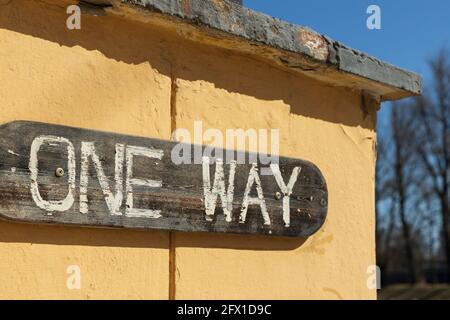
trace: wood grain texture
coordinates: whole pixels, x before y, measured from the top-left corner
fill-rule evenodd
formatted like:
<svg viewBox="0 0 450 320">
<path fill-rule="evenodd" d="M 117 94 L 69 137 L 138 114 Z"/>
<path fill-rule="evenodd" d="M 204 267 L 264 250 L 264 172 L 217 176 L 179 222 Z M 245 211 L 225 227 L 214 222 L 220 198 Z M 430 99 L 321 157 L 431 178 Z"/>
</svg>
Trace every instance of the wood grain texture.
<svg viewBox="0 0 450 320">
<path fill-rule="evenodd" d="M 306 237 L 316 232 L 324 222 L 327 214 L 328 197 L 326 183 L 319 169 L 308 161 L 286 158 L 279 158 L 279 167 L 283 180 L 287 185 L 294 168 L 301 168 L 289 201 L 290 222 L 288 227 L 283 217 L 283 195 L 274 176 L 258 174 L 270 223 L 263 219 L 261 205 L 249 204 L 245 221 L 240 220 L 245 191 L 252 164 L 236 164 L 231 221 L 226 221 L 220 196 L 216 200 L 215 215 L 207 216 L 205 212 L 203 165 L 199 163 L 175 165 L 171 158 L 172 149 L 178 143 L 166 141 L 25 121 L 17 121 L 0 126 L 0 217 L 18 222 L 45 223 L 99 227 L 157 229 L 190 232 L 211 232 L 253 234 L 263 234 L 275 236 Z M 138 217 L 127 214 L 127 159 L 123 159 L 122 175 L 123 200 L 119 203 L 117 213 L 112 215 L 105 199 L 105 194 L 99 182 L 98 171 L 92 159 L 88 157 L 87 212 L 80 213 L 80 177 L 82 157 L 82 142 L 92 142 L 112 194 L 116 191 L 116 144 L 123 145 L 125 156 L 130 146 L 162 151 L 162 160 L 141 156 L 134 156 L 132 173 L 128 178 L 144 180 L 161 181 L 161 187 L 132 185 L 133 208 L 159 211 L 159 218 Z M 43 135 L 67 139 L 59 143 L 42 143 L 37 153 L 37 187 L 43 201 L 61 202 L 68 195 L 69 185 L 67 140 L 73 145 L 75 169 L 73 198 L 68 209 L 63 211 L 49 211 L 38 206 L 31 192 L 32 179 L 30 158 L 32 142 Z M 230 164 L 224 163 L 224 184 L 229 189 Z M 213 186 L 216 166 L 211 158 L 210 171 L 210 181 Z M 256 185 L 252 185 L 249 197 L 257 198 Z M 253 154 L 233 152 L 234 157 L 245 156 L 247 160 Z M 59 178 L 55 173 L 56 168 L 62 168 L 65 174 Z M 258 168 L 269 167 L 258 163 Z"/>
</svg>

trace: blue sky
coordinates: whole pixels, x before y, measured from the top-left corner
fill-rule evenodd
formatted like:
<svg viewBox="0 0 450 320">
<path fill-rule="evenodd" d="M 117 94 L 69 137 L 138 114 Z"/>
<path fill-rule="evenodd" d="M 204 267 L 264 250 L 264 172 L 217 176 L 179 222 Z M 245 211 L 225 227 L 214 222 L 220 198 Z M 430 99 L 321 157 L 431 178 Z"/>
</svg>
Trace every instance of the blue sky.
<svg viewBox="0 0 450 320">
<path fill-rule="evenodd" d="M 422 74 L 426 83 L 430 76 L 426 63 L 440 48 L 447 47 L 450 51 L 450 0 L 444 0 L 318 0 L 314 1 L 294 0 L 244 0 L 245 6 L 292 23 L 308 26 L 316 31 L 327 35 L 352 47 L 395 65 Z M 369 30 L 366 26 L 366 21 L 369 15 L 366 13 L 367 7 L 372 4 L 378 5 L 381 9 L 381 30 Z M 388 106 L 384 105 L 380 115 L 383 120 L 387 115 L 386 110 Z"/>
</svg>

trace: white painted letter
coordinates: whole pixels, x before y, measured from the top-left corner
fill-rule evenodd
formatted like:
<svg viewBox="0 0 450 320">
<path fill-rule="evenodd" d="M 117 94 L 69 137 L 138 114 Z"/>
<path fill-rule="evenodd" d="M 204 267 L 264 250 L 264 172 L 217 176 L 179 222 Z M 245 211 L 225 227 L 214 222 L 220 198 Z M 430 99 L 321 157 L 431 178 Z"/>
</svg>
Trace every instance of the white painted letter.
<svg viewBox="0 0 450 320">
<path fill-rule="evenodd" d="M 244 195 L 242 207 L 240 217 L 240 223 L 245 223 L 248 209 L 249 205 L 260 205 L 261 211 L 264 221 L 264 225 L 271 225 L 269 214 L 268 214 L 261 184 L 260 177 L 259 179 L 257 164 L 253 162 L 249 175 Z M 257 198 L 250 197 L 249 195 L 252 188 L 253 184 L 256 184 L 256 188 L 258 196 Z"/>
<path fill-rule="evenodd" d="M 231 161 L 230 166 L 228 191 L 226 190 L 223 163 L 223 159 L 216 159 L 216 168 L 213 186 L 211 191 L 210 174 L 210 162 L 209 157 L 203 157 L 203 179 L 204 193 L 206 217 L 206 221 L 212 221 L 212 217 L 215 212 L 216 204 L 218 195 L 220 195 L 223 211 L 227 222 L 232 222 L 232 205 L 234 194 L 234 181 L 236 165 L 236 161 Z"/>
<path fill-rule="evenodd" d="M 115 149 L 115 194 L 114 196 L 110 189 L 108 179 L 105 174 L 102 165 L 98 156 L 96 153 L 94 142 L 81 142 L 81 163 L 80 186 L 80 213 L 88 213 L 88 202 L 87 193 L 89 177 L 89 157 L 91 157 L 101 188 L 103 192 L 108 209 L 112 215 L 122 215 L 120 209 L 123 199 L 123 167 L 125 148 L 123 144 L 116 144 Z"/>
<path fill-rule="evenodd" d="M 73 145 L 69 140 L 61 137 L 51 136 L 39 136 L 34 139 L 31 146 L 30 154 L 29 169 L 31 173 L 30 177 L 31 179 L 31 193 L 34 201 L 38 207 L 47 211 L 49 216 L 50 214 L 55 211 L 63 212 L 71 208 L 74 202 L 73 192 L 75 188 L 75 176 L 76 174 L 75 153 Z M 39 190 L 37 179 L 38 177 L 38 153 L 41 147 L 44 143 L 53 145 L 58 144 L 67 144 L 68 170 L 68 192 L 66 198 L 62 200 L 50 201 L 43 200 Z"/>
<path fill-rule="evenodd" d="M 295 167 L 293 170 L 287 186 L 286 185 L 281 174 L 278 164 L 271 164 L 270 167 L 276 180 L 279 187 L 283 195 L 283 219 L 285 223 L 285 227 L 290 227 L 290 197 L 291 195 L 301 169 L 300 167 Z"/>
<path fill-rule="evenodd" d="M 126 151 L 126 163 L 127 167 L 126 188 L 127 195 L 126 202 L 126 216 L 133 217 L 156 218 L 161 217 L 160 212 L 162 211 L 158 210 L 142 209 L 134 208 L 133 201 L 133 185 L 140 186 L 145 186 L 153 188 L 160 188 L 162 185 L 162 181 L 151 180 L 145 179 L 141 179 L 133 178 L 133 156 L 142 156 L 161 160 L 163 156 L 163 150 L 155 149 L 151 149 L 142 147 L 132 146 L 127 146 Z"/>
</svg>

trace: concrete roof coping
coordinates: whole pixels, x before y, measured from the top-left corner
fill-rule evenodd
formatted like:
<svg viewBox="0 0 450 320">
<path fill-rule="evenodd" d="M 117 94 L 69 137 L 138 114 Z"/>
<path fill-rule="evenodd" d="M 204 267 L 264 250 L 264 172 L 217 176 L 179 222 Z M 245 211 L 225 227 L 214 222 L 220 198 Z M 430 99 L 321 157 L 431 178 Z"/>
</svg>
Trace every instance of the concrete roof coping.
<svg viewBox="0 0 450 320">
<path fill-rule="evenodd" d="M 268 60 L 282 67 L 301 73 L 332 85 L 355 88 L 376 96 L 381 100 L 392 100 L 422 94 L 422 80 L 419 75 L 384 62 L 318 33 L 307 27 L 291 24 L 244 7 L 235 2 L 223 0 L 88 0 L 87 2 L 110 6 L 106 11 L 142 21 L 162 23 L 170 27 L 180 28 L 187 27 L 191 32 L 184 33 L 186 37 L 190 37 L 195 41 L 206 41 L 213 45 L 242 52 Z"/>
</svg>

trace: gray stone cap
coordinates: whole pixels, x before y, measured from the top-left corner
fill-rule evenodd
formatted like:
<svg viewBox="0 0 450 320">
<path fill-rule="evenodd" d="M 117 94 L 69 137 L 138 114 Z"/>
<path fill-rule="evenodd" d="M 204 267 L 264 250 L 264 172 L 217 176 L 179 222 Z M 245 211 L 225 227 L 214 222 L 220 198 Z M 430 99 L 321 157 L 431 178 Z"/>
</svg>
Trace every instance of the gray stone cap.
<svg viewBox="0 0 450 320">
<path fill-rule="evenodd" d="M 193 40 L 201 39 L 215 45 L 260 57 L 284 68 L 297 71 L 329 84 L 362 90 L 377 96 L 382 100 L 392 100 L 421 94 L 422 86 L 421 76 L 379 60 L 366 54 L 350 48 L 306 27 L 291 24 L 258 12 L 246 8 L 234 2 L 221 0 L 92 0 L 88 2 L 94 2 L 113 5 L 107 10 L 143 21 L 142 16 L 146 16 L 148 21 L 154 19 L 177 28 L 189 27 L 198 36 L 191 36 Z"/>
</svg>

